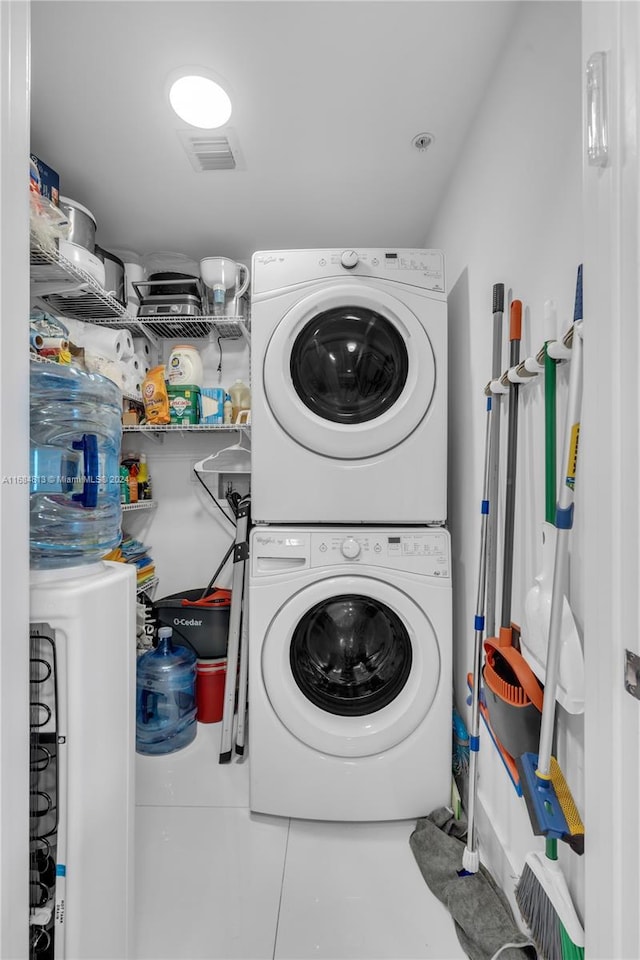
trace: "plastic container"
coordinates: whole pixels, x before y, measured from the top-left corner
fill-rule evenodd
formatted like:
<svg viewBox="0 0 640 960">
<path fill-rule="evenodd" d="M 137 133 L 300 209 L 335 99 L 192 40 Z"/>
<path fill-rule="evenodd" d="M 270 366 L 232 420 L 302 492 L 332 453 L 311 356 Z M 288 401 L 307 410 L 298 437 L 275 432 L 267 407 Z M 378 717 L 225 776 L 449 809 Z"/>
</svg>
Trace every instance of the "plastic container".
<svg viewBox="0 0 640 960">
<path fill-rule="evenodd" d="M 121 420 L 121 392 L 110 379 L 62 365 L 31 364 L 30 379 L 30 553 L 32 568 L 56 568 L 95 562 L 119 544 L 121 537 L 121 490 L 119 460 L 122 433 Z"/>
<path fill-rule="evenodd" d="M 201 423 L 206 424 L 223 424 L 223 412 L 225 393 L 224 388 L 210 387 L 203 387 L 201 390 Z"/>
<path fill-rule="evenodd" d="M 189 384 L 174 384 L 168 383 L 166 387 L 169 400 L 170 416 L 170 422 L 183 425 L 200 424 L 200 389 L 197 385 Z"/>
<path fill-rule="evenodd" d="M 208 723 L 220 722 L 223 718 L 224 696 L 226 673 L 226 658 L 220 659 L 198 659 L 197 664 L 196 688 L 197 722 Z"/>
<path fill-rule="evenodd" d="M 251 396 L 250 389 L 240 380 L 236 380 L 229 389 L 229 394 L 232 405 L 232 423 L 236 423 L 238 415 L 241 410 L 249 410 L 251 406 Z"/>
<path fill-rule="evenodd" d="M 231 591 L 227 589 L 215 589 L 202 600 L 203 587 L 178 593 L 156 600 L 154 604 L 159 623 L 173 628 L 175 642 L 187 646 L 201 659 L 210 659 L 226 657 L 227 652 Z"/>
<path fill-rule="evenodd" d="M 194 347 L 187 344 L 179 344 L 174 347 L 170 355 L 167 367 L 168 382 L 173 385 L 194 385 L 202 388 L 203 374 L 203 366 L 199 351 Z"/>
<path fill-rule="evenodd" d="M 95 217 L 88 209 L 73 199 L 63 196 L 59 196 L 59 205 L 69 220 L 68 240 L 83 247 L 93 254 L 95 250 L 95 241 L 97 226 Z"/>
<path fill-rule="evenodd" d="M 147 755 L 163 755 L 183 749 L 195 739 L 197 731 L 196 718 L 196 655 L 184 647 L 172 645 L 172 629 L 165 626 L 158 629 L 158 647 L 141 655 L 137 663 L 136 700 L 136 752 Z"/>
</svg>

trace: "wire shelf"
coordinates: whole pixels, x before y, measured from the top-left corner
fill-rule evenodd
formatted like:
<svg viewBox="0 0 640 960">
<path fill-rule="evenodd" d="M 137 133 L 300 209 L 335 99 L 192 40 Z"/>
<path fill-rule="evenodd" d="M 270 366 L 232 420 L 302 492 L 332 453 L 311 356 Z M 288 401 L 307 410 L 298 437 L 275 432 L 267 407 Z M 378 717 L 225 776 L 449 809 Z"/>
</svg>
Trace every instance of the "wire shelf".
<svg viewBox="0 0 640 960">
<path fill-rule="evenodd" d="M 203 316 L 193 317 L 169 315 L 168 316 L 138 317 L 136 321 L 138 328 L 147 331 L 162 339 L 201 339 L 207 337 L 225 339 L 243 339 L 248 342 L 249 328 L 246 318 L 233 317 Z"/>
<path fill-rule="evenodd" d="M 46 249 L 32 239 L 31 244 L 31 278 L 32 294 L 39 297 L 57 313 L 75 319 L 127 329 L 134 333 L 151 335 L 163 339 L 201 339 L 206 337 L 225 339 L 243 339 L 249 343 L 250 320 L 244 317 L 234 316 L 195 316 L 158 315 L 147 317 L 135 316 L 121 303 L 103 289 L 91 275 L 68 260 L 56 248 Z"/>
<path fill-rule="evenodd" d="M 149 509 L 155 507 L 156 505 L 155 501 L 151 500 L 144 500 L 133 503 L 122 504 L 121 507 L 123 512 L 127 512 L 139 510 Z"/>
<path fill-rule="evenodd" d="M 136 594 L 138 595 L 143 592 L 148 592 L 154 590 L 158 586 L 159 582 L 159 577 L 154 577 L 141 584 L 137 585 L 136 590 Z"/>
<path fill-rule="evenodd" d="M 122 426 L 123 432 L 161 433 L 184 432 L 200 432 L 217 431 L 222 432 L 234 430 L 240 430 L 247 431 L 251 428 L 246 424 L 143 424 L 135 425 L 131 424 Z"/>
<path fill-rule="evenodd" d="M 108 320 L 118 326 L 127 326 L 132 323 L 134 329 L 139 329 L 136 319 L 127 311 L 126 307 L 112 296 L 99 285 L 93 276 L 69 261 L 56 249 L 46 249 L 32 239 L 30 256 L 32 293 L 40 297 L 54 310 L 61 315 L 80 320 L 104 321 Z"/>
</svg>

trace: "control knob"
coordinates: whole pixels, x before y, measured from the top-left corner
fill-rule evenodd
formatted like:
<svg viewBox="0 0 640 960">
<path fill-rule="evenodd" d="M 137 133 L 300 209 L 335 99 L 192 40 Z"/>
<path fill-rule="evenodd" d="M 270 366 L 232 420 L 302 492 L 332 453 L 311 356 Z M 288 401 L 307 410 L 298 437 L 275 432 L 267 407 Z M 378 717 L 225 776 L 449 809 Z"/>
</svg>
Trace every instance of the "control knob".
<svg viewBox="0 0 640 960">
<path fill-rule="evenodd" d="M 359 542 L 353 538 L 346 538 L 341 545 L 341 551 L 344 557 L 348 559 L 353 559 L 357 558 L 361 550 L 361 546 Z"/>
<path fill-rule="evenodd" d="M 344 268 L 349 269 L 353 269 L 357 264 L 359 260 L 359 257 L 356 251 L 352 250 L 347 250 L 342 253 L 341 258 L 341 263 Z"/>
</svg>

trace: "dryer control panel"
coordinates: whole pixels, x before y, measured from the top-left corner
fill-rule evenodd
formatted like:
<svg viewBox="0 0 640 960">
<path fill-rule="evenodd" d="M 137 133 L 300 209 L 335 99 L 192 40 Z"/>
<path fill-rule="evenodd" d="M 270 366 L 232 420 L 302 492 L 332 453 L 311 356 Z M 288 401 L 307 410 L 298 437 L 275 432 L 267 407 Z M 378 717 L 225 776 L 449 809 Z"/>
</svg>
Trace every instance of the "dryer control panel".
<svg viewBox="0 0 640 960">
<path fill-rule="evenodd" d="M 289 286 L 337 278 L 374 278 L 406 284 L 430 291 L 444 299 L 445 285 L 443 251 L 435 249 L 373 248 L 345 248 L 331 249 L 280 251 L 259 251 L 254 254 L 252 260 L 252 293 L 258 294 L 279 290 Z"/>
<path fill-rule="evenodd" d="M 450 536 L 445 529 L 387 528 L 284 528 L 270 527 L 265 529 L 255 528 L 252 535 L 252 567 L 254 575 L 276 574 L 297 569 L 340 567 L 355 565 L 370 568 L 387 568 L 446 580 L 451 577 Z"/>
</svg>

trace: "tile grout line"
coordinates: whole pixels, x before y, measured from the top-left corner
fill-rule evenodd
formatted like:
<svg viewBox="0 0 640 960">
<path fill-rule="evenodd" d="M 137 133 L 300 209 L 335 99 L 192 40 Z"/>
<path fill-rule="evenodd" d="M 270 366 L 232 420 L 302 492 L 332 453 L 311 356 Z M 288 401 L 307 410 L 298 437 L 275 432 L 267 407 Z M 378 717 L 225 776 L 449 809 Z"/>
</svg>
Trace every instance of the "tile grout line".
<svg viewBox="0 0 640 960">
<path fill-rule="evenodd" d="M 287 834 L 283 862 L 281 888 L 277 911 L 276 922 L 273 947 L 272 960 L 276 960 L 276 952 L 279 927 L 279 923 L 283 896 L 285 875 L 291 824 L 291 820 L 289 817 L 288 822 Z"/>
</svg>

